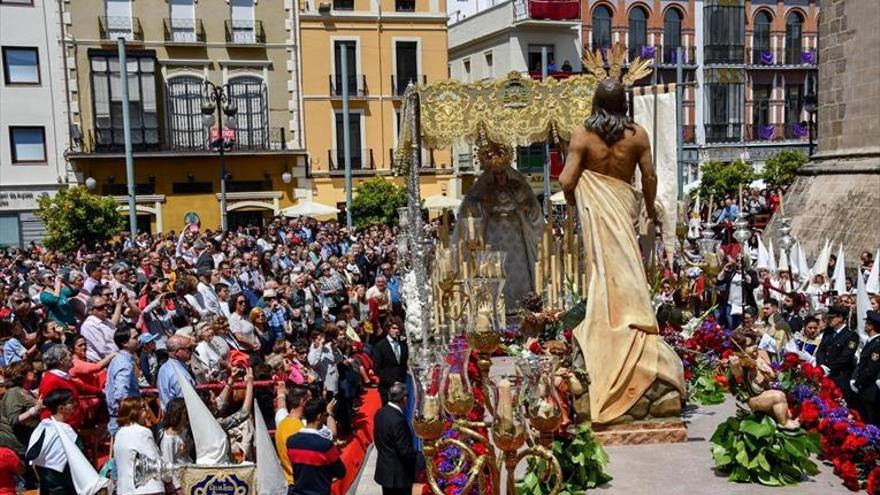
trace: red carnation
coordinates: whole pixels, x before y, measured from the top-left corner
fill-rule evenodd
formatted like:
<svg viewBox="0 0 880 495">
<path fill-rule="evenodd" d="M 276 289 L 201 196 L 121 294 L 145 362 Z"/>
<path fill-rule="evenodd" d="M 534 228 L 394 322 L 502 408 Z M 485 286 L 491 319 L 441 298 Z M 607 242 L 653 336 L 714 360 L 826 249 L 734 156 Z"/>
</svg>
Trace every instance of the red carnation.
<svg viewBox="0 0 880 495">
<path fill-rule="evenodd" d="M 714 378 L 715 381 L 720 387 L 725 388 L 728 386 L 727 378 L 725 375 L 721 374 L 717 374 Z"/>
<path fill-rule="evenodd" d="M 793 353 L 787 353 L 784 358 L 784 360 L 781 366 L 782 369 L 785 370 L 796 368 L 799 363 L 800 363 L 800 359 L 797 354 Z"/>
<path fill-rule="evenodd" d="M 817 406 L 811 401 L 806 401 L 802 403 L 799 418 L 802 424 L 806 425 L 813 425 L 819 418 L 819 410 Z"/>
<path fill-rule="evenodd" d="M 536 339 L 529 344 L 528 348 L 529 352 L 530 352 L 534 354 L 539 354 L 542 352 L 542 348 L 540 343 Z"/>
<path fill-rule="evenodd" d="M 866 488 L 869 495 L 876 495 L 880 494 L 880 467 L 874 467 L 870 472 L 867 478 Z"/>
<path fill-rule="evenodd" d="M 728 359 L 729 357 L 732 353 L 732 349 L 725 349 L 722 353 L 721 357 L 724 360 Z"/>
</svg>

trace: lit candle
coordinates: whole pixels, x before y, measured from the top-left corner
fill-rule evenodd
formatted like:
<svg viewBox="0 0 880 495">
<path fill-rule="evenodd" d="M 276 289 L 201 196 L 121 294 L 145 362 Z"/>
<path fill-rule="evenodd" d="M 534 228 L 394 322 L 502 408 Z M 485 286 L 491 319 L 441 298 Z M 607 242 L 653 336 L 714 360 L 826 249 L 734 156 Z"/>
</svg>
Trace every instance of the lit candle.
<svg viewBox="0 0 880 495">
<path fill-rule="evenodd" d="M 499 421 L 499 425 L 502 431 L 509 431 L 513 429 L 513 408 L 512 383 L 504 377 L 497 385 L 498 391 L 498 397 L 497 414 Z"/>
<path fill-rule="evenodd" d="M 476 228 L 474 219 L 471 215 L 466 218 L 468 237 L 469 240 L 474 240 L 476 237 Z"/>
<path fill-rule="evenodd" d="M 534 287 L 536 296 L 537 295 L 540 297 L 542 293 L 543 277 L 542 263 L 540 259 L 535 262 L 534 272 L 535 276 L 535 283 Z"/>
<path fill-rule="evenodd" d="M 447 388 L 447 394 L 450 401 L 454 402 L 462 400 L 464 397 L 464 389 L 462 377 L 459 373 L 451 373 L 448 378 L 449 384 Z"/>
<path fill-rule="evenodd" d="M 743 187 L 741 183 L 739 186 L 739 209 L 742 210 L 743 206 Z"/>
<path fill-rule="evenodd" d="M 436 395 L 426 395 L 424 399 L 424 403 L 422 409 L 422 419 L 426 421 L 432 421 L 438 419 L 439 415 L 439 406 L 438 399 Z"/>
<path fill-rule="evenodd" d="M 475 330 L 478 332 L 487 332 L 491 331 L 491 311 L 489 307 L 484 306 L 479 309 L 476 317 L 475 326 Z"/>
</svg>

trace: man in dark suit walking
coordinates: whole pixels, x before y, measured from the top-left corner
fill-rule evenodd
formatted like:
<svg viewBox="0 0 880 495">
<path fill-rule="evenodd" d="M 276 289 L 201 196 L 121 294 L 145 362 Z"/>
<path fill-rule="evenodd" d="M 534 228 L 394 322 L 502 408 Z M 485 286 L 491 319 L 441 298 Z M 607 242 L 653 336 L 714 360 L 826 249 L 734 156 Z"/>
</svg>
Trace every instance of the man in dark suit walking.
<svg viewBox="0 0 880 495">
<path fill-rule="evenodd" d="M 880 420 L 880 382 L 880 338 L 877 338 L 880 333 L 880 312 L 868 311 L 866 321 L 865 328 L 868 338 L 861 351 L 858 363 L 850 381 L 850 388 L 857 398 L 855 405 L 865 423 L 869 423 L 877 425 Z"/>
<path fill-rule="evenodd" d="M 824 370 L 826 375 L 834 381 L 849 401 L 852 396 L 851 389 L 849 383 L 853 373 L 856 353 L 859 342 L 859 335 L 847 327 L 846 322 L 849 312 L 846 308 L 834 306 L 828 310 L 828 327 L 824 330 L 822 340 L 816 352 L 816 364 Z"/>
<path fill-rule="evenodd" d="M 383 405 L 388 404 L 388 392 L 392 384 L 396 382 L 404 383 L 406 378 L 408 357 L 408 347 L 406 342 L 399 337 L 400 327 L 399 320 L 393 319 L 386 325 L 387 329 L 387 337 L 377 342 L 373 349 L 373 366 L 374 372 L 379 379 L 379 390 Z"/>
<path fill-rule="evenodd" d="M 406 386 L 400 382 L 395 382 L 389 387 L 388 396 L 389 400 L 387 404 L 377 411 L 374 420 L 374 442 L 377 452 L 377 458 L 374 479 L 383 488 L 383 495 L 410 495 L 416 478 L 416 465 L 417 453 L 413 445 L 413 433 L 403 412 L 407 401 L 407 395 Z"/>
</svg>

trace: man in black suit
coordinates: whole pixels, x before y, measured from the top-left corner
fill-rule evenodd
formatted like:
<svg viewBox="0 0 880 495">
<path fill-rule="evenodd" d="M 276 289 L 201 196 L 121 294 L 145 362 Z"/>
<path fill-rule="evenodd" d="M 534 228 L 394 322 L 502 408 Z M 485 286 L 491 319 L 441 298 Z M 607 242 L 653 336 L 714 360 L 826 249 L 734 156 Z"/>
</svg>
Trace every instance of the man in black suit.
<svg viewBox="0 0 880 495">
<path fill-rule="evenodd" d="M 868 338 L 861 351 L 858 363 L 850 381 L 850 388 L 857 398 L 854 405 L 860 414 L 865 423 L 877 424 L 880 419 L 880 392 L 878 388 L 880 380 L 880 341 L 877 337 L 880 332 L 880 312 L 868 311 L 866 321 L 865 328 Z"/>
<path fill-rule="evenodd" d="M 857 333 L 849 329 L 845 323 L 848 317 L 849 311 L 845 308 L 838 306 L 832 306 L 828 311 L 828 324 L 823 333 L 822 340 L 816 352 L 816 363 L 824 370 L 826 375 L 834 381 L 849 401 L 852 396 L 849 381 L 853 373 L 856 353 L 859 343 L 859 338 Z"/>
<path fill-rule="evenodd" d="M 406 386 L 400 382 L 394 382 L 388 390 L 388 403 L 377 411 L 374 420 L 374 442 L 377 452 L 376 469 L 374 479 L 382 488 L 384 495 L 410 495 L 416 478 L 416 465 L 417 453 L 414 447 L 413 435 L 403 411 L 407 401 L 407 395 Z"/>
<path fill-rule="evenodd" d="M 388 404 L 388 392 L 392 384 L 396 382 L 404 383 L 407 373 L 408 351 L 407 343 L 399 337 L 400 327 L 399 320 L 393 319 L 385 325 L 387 329 L 387 336 L 379 341 L 373 348 L 373 366 L 374 372 L 379 379 L 379 390 L 383 405 Z"/>
</svg>

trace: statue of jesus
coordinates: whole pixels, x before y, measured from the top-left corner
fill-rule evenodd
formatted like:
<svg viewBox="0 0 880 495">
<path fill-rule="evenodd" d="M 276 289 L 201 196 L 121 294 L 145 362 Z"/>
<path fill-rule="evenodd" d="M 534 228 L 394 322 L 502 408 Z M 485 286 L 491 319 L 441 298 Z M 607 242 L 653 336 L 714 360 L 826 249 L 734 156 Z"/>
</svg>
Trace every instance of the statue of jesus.
<svg viewBox="0 0 880 495">
<path fill-rule="evenodd" d="M 573 333 L 583 354 L 590 380 L 590 411 L 593 423 L 608 424 L 645 418 L 678 415 L 685 388 L 682 363 L 676 353 L 660 336 L 636 236 L 636 228 L 642 209 L 642 196 L 648 219 L 656 217 L 655 198 L 657 184 L 647 132 L 629 118 L 624 84 L 613 78 L 606 78 L 597 85 L 592 104 L 592 112 L 583 125 L 573 131 L 564 168 L 559 180 L 568 203 L 576 206 L 583 232 L 588 279 L 585 319 Z M 637 165 L 641 173 L 642 191 L 638 191 L 631 184 Z"/>
</svg>

